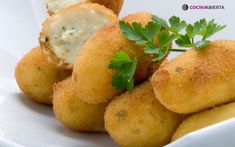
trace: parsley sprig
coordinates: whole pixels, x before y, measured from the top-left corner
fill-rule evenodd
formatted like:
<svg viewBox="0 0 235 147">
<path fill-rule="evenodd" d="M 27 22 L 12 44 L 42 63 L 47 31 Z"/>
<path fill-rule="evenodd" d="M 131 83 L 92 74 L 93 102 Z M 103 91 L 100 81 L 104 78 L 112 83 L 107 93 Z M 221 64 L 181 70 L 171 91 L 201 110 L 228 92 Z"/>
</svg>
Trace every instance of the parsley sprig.
<svg viewBox="0 0 235 147">
<path fill-rule="evenodd" d="M 222 30 L 226 27 L 225 25 L 221 26 L 216 23 L 214 19 L 208 22 L 204 19 L 202 19 L 192 24 L 188 24 L 185 30 L 186 30 L 186 33 L 179 38 L 175 41 L 178 46 L 183 47 L 193 47 L 197 49 L 199 49 L 203 48 L 208 45 L 210 41 L 207 39 L 212 36 L 216 33 Z M 201 36 L 202 39 L 198 41 L 195 41 L 195 36 L 198 36 L 196 35 Z"/>
<path fill-rule="evenodd" d="M 174 40 L 179 47 L 188 48 L 193 47 L 197 49 L 201 49 L 208 45 L 210 41 L 207 39 L 216 33 L 222 30 L 227 26 L 223 25 L 223 26 L 217 24 L 214 19 L 208 22 L 204 19 L 197 21 L 193 24 L 189 24 L 185 21 L 176 16 L 171 17 L 168 22 L 161 18 L 154 15 L 152 17 L 153 21 L 151 21 L 145 26 L 137 22 L 131 24 L 124 21 L 120 21 L 119 25 L 125 37 L 130 40 L 137 44 L 144 47 L 144 54 L 139 57 L 135 58 L 131 58 L 127 53 L 123 52 L 117 52 L 114 57 L 110 62 L 109 68 L 117 71 L 112 80 L 112 86 L 116 88 L 117 90 L 122 91 L 126 89 L 130 92 L 134 87 L 134 82 L 133 77 L 135 73 L 138 61 L 147 55 L 153 55 L 152 62 L 160 61 L 166 56 L 168 52 L 172 51 L 179 52 L 183 52 L 187 50 L 183 49 L 170 48 Z M 201 40 L 195 40 L 198 35 Z M 155 39 L 156 35 L 158 44 L 154 43 L 157 41 Z"/>
<path fill-rule="evenodd" d="M 136 70 L 137 64 L 137 58 L 130 58 L 128 54 L 124 52 L 117 52 L 114 57 L 111 61 L 109 67 L 111 69 L 118 70 L 119 72 L 115 75 L 113 76 L 113 80 L 112 84 L 116 89 L 121 91 L 127 88 L 129 91 L 133 89 L 134 87 L 134 82 L 133 77 Z"/>
</svg>

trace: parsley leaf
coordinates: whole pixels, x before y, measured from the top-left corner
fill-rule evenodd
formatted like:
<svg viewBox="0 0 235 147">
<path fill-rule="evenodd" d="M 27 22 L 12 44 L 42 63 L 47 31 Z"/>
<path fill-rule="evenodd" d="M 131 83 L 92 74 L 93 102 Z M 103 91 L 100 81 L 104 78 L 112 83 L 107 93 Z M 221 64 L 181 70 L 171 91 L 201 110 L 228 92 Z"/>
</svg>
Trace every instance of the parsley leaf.
<svg viewBox="0 0 235 147">
<path fill-rule="evenodd" d="M 154 36 L 160 31 L 161 28 L 162 27 L 153 22 L 149 22 L 144 28 L 140 23 L 133 22 L 135 23 L 130 24 L 125 22 L 126 21 L 120 21 L 119 25 L 122 30 L 125 37 L 130 40 L 135 42 L 136 43 L 140 45 L 145 45 L 147 42 L 152 41 L 153 41 Z"/>
<path fill-rule="evenodd" d="M 200 20 L 195 22 L 193 25 L 189 24 L 186 28 L 187 35 L 188 35 L 190 39 L 195 37 L 195 35 L 203 35 L 205 33 L 207 25 L 207 23 L 205 19 L 200 19 Z"/>
<path fill-rule="evenodd" d="M 176 41 L 177 44 L 182 47 L 190 47 L 189 43 L 190 44 L 194 46 L 196 49 L 200 49 L 203 48 L 209 44 L 209 42 L 207 39 L 216 33 L 220 31 L 225 28 L 225 24 L 224 26 L 221 26 L 215 23 L 214 20 L 214 19 L 208 22 L 204 19 L 199 19 L 201 20 L 197 21 L 192 25 L 191 24 L 187 25 L 186 29 L 186 34 Z M 195 36 L 197 35 L 202 36 L 202 40 L 195 43 L 194 44 Z M 189 42 L 190 40 L 190 43 Z"/>
<path fill-rule="evenodd" d="M 136 23 L 136 22 L 131 25 L 131 24 L 125 22 L 125 21 L 121 21 L 120 20 L 119 25 L 122 30 L 125 37 L 130 40 L 133 41 L 138 42 L 136 43 L 140 42 L 140 41 L 145 39 L 143 35 L 142 35 L 140 31 L 141 25 L 140 23 Z"/>
<path fill-rule="evenodd" d="M 200 20 L 195 22 L 194 25 L 194 35 L 199 34 L 197 35 L 201 35 L 204 34 L 206 26 L 207 26 L 207 20 L 206 22 L 205 18 L 201 19 Z"/>
<path fill-rule="evenodd" d="M 169 47 L 162 47 L 160 48 L 159 49 L 159 53 L 157 54 L 155 54 L 155 57 L 150 61 L 155 62 L 163 59 L 167 53 L 169 49 Z"/>
<path fill-rule="evenodd" d="M 178 33 L 187 26 L 187 23 L 184 21 L 183 20 L 181 21 L 179 17 L 174 16 L 169 19 L 170 25 L 171 25 L 170 30 L 175 33 Z"/>
<path fill-rule="evenodd" d="M 133 77 L 135 73 L 138 61 L 143 59 L 147 55 L 153 55 L 152 62 L 160 61 L 166 56 L 168 52 L 172 51 L 183 52 L 187 50 L 183 49 L 170 49 L 173 41 L 180 47 L 188 48 L 192 47 L 200 49 L 205 47 L 211 42 L 207 39 L 227 26 L 223 25 L 223 26 L 217 24 L 214 20 L 207 22 L 204 18 L 197 21 L 193 24 L 188 24 L 183 20 L 176 16 L 171 17 L 168 22 L 161 18 L 156 16 L 157 15 L 152 15 L 152 20 L 148 24 L 143 27 L 141 23 L 135 22 L 130 24 L 124 21 L 120 21 L 119 24 L 124 36 L 128 39 L 136 43 L 136 44 L 144 46 L 144 53 L 139 57 L 134 58 L 130 58 L 128 54 L 124 52 L 117 52 L 114 56 L 114 58 L 110 60 L 109 68 L 117 71 L 112 80 L 112 84 L 117 90 L 122 91 L 126 89 L 130 91 L 134 88 L 134 82 Z M 155 44 L 155 36 L 158 40 L 158 44 Z M 196 40 L 198 35 L 201 37 L 201 40 Z M 180 32 L 186 32 L 183 34 Z"/>
<path fill-rule="evenodd" d="M 109 68 L 115 70 L 117 70 L 117 74 L 114 75 L 112 79 L 112 84 L 117 90 L 122 91 L 126 89 L 130 91 L 132 90 L 134 86 L 134 82 L 133 77 L 136 70 L 137 64 L 137 59 L 135 58 L 131 59 L 127 53 L 123 52 L 117 52 L 114 56 L 114 58 L 110 61 Z"/>
<path fill-rule="evenodd" d="M 156 47 L 155 47 L 157 50 L 157 52 L 151 54 L 154 54 L 154 58 L 151 60 L 154 62 L 158 61 L 164 58 L 170 49 L 170 46 L 175 37 L 175 35 L 174 34 L 170 34 L 170 33 L 166 31 L 163 31 L 159 33 L 158 36 L 158 40 L 159 44 L 158 48 L 155 44 Z"/>
<path fill-rule="evenodd" d="M 157 47 L 154 42 L 146 42 L 146 47 L 144 51 L 145 54 L 158 54 L 159 52 Z"/>
<path fill-rule="evenodd" d="M 155 15 L 152 15 L 152 18 L 155 22 L 156 23 L 166 29 L 170 28 L 169 27 L 168 23 L 166 23 L 168 22 L 163 19 Z"/>
<path fill-rule="evenodd" d="M 182 35 L 182 36 L 174 42 L 180 47 L 193 47 L 193 44 L 190 39 L 188 35 L 186 34 L 187 35 Z"/>
<path fill-rule="evenodd" d="M 173 34 L 171 34 L 167 31 L 163 31 L 158 34 L 158 38 L 159 46 L 162 47 L 166 46 L 170 46 L 172 42 L 175 38 L 175 35 Z"/>
<path fill-rule="evenodd" d="M 186 29 L 186 32 L 187 36 L 191 39 L 192 37 L 193 39 L 195 35 L 194 26 L 190 24 L 186 27 L 185 31 Z"/>
<path fill-rule="evenodd" d="M 140 28 L 140 32 L 141 32 L 144 37 L 145 35 L 145 38 L 149 41 L 153 41 L 154 38 L 159 31 L 160 31 L 161 27 L 162 26 L 155 24 L 157 23 L 151 22 L 150 22 L 144 27 Z"/>
<path fill-rule="evenodd" d="M 205 33 L 203 35 L 203 40 L 205 40 L 213 35 L 218 32 L 222 30 L 226 27 L 225 25 L 221 26 L 214 22 L 216 20 L 212 19 L 214 20 L 209 21 L 207 25 Z"/>
</svg>

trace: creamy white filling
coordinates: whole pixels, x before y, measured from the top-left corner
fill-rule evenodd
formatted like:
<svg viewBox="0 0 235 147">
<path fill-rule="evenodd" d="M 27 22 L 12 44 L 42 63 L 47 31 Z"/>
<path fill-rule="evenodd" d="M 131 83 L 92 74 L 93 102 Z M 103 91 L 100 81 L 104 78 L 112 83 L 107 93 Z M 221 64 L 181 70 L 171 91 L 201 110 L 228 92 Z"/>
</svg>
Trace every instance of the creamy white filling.
<svg viewBox="0 0 235 147">
<path fill-rule="evenodd" d="M 50 29 L 50 37 L 49 35 L 50 40 L 50 44 L 54 50 L 53 50 L 57 57 L 62 60 L 66 63 L 73 64 L 75 60 L 77 53 L 82 46 L 97 30 L 110 22 L 109 18 L 107 16 L 100 12 L 91 8 L 87 8 L 77 11 L 71 12 L 66 14 L 61 17 L 56 17 L 54 22 L 51 24 Z"/>
<path fill-rule="evenodd" d="M 46 0 L 46 3 L 49 9 L 55 13 L 57 12 L 62 8 L 63 8 L 73 5 L 73 4 L 82 3 L 86 2 L 88 0 Z"/>
</svg>

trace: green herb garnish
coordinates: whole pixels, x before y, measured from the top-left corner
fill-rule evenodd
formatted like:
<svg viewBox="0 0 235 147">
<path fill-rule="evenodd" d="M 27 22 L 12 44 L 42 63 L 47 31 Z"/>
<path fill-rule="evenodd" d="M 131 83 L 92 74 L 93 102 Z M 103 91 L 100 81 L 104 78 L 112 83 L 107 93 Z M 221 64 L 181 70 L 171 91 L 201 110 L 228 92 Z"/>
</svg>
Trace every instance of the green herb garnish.
<svg viewBox="0 0 235 147">
<path fill-rule="evenodd" d="M 119 52 L 117 53 L 116 53 L 114 58 L 111 61 L 109 67 L 111 69 L 117 70 L 118 72 L 117 74 L 113 76 L 112 83 L 113 85 L 116 89 L 121 91 L 126 89 L 128 90 L 132 90 L 134 87 L 134 82 L 133 77 L 136 70 L 137 63 L 137 59 L 135 58 L 130 58 L 127 53 L 123 52 Z"/>
<path fill-rule="evenodd" d="M 202 19 L 192 24 L 188 24 L 185 30 L 187 32 L 183 35 L 182 35 L 175 41 L 178 46 L 181 47 L 193 47 L 197 49 L 199 49 L 203 48 L 208 45 L 210 41 L 208 40 L 207 39 L 216 33 L 222 30 L 226 27 L 225 25 L 221 26 L 214 22 L 214 19 L 208 22 L 204 19 Z M 197 41 L 195 41 L 195 37 L 197 36 L 201 36 L 202 39 Z"/>
<path fill-rule="evenodd" d="M 117 52 L 114 57 L 110 62 L 109 68 L 117 71 L 117 74 L 114 75 L 112 81 L 112 86 L 116 88 L 117 90 L 122 91 L 126 89 L 130 92 L 134 87 L 134 82 L 133 77 L 135 73 L 137 65 L 138 60 L 147 55 L 154 55 L 152 62 L 160 61 L 166 56 L 169 51 L 180 52 L 185 52 L 185 49 L 171 48 L 173 41 L 180 47 L 189 48 L 193 47 L 197 49 L 201 49 L 208 45 L 210 41 L 207 39 L 216 33 L 222 30 L 227 26 L 224 25 L 222 26 L 215 23 L 214 19 L 208 22 L 204 19 L 199 20 L 193 24 L 189 24 L 182 20 L 178 17 L 174 16 L 169 19 L 169 23 L 163 19 L 153 15 L 152 17 L 153 21 L 150 21 L 147 25 L 143 26 L 139 23 L 135 22 L 131 24 L 124 21 L 120 21 L 119 25 L 125 37 L 130 40 L 136 43 L 137 45 L 144 46 L 144 54 L 139 57 L 135 58 L 131 58 L 127 53 L 123 52 Z M 155 43 L 155 39 L 156 35 L 158 40 L 158 44 Z M 196 40 L 196 38 L 201 37 L 201 40 Z"/>
</svg>

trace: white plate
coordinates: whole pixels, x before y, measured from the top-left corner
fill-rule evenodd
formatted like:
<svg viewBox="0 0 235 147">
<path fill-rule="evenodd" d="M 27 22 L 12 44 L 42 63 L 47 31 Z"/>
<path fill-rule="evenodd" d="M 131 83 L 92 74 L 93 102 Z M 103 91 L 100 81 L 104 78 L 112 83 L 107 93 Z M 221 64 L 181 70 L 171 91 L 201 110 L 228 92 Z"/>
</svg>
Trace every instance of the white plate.
<svg viewBox="0 0 235 147">
<path fill-rule="evenodd" d="M 0 24 L 0 147 L 10 147 L 27 146 L 40 147 L 44 146 L 53 147 L 73 146 L 88 147 L 107 147 L 116 146 L 107 134 L 90 134 L 74 132 L 66 128 L 56 120 L 50 107 L 34 103 L 21 94 L 14 80 L 14 67 L 18 60 L 30 49 L 38 45 L 38 41 L 37 39 L 43 20 L 47 17 L 43 0 L 22 0 L 18 1 L 14 0 L 0 0 L 0 20 L 2 20 Z M 212 18 L 216 16 L 219 23 L 227 24 L 228 26 L 225 30 L 214 37 L 214 39 L 235 39 L 235 21 L 230 18 L 233 13 L 235 6 L 234 2 L 228 0 L 224 0 L 221 4 L 221 0 L 198 0 L 195 2 L 183 0 L 182 1 L 176 0 L 150 0 L 140 1 L 126 0 L 121 16 L 125 15 L 132 12 L 145 11 L 150 11 L 164 18 L 168 18 L 174 14 L 180 16 L 188 21 L 192 21 L 201 17 Z M 215 146 L 223 146 L 230 147 L 235 146 L 235 140 L 233 139 L 235 135 L 235 120 L 229 120 L 219 124 L 194 132 L 171 144 L 167 147 L 184 147 L 188 146 L 192 147 Z M 180 9 L 183 3 L 192 4 L 218 4 L 225 5 L 226 10 L 204 11 L 191 11 L 185 12 Z M 172 53 L 171 58 L 176 55 Z"/>
<path fill-rule="evenodd" d="M 115 146 L 115 145 L 112 141 L 108 136 L 109 135 L 102 134 L 80 133 L 74 132 L 66 128 L 60 123 L 56 120 L 53 114 L 51 107 L 37 104 L 33 102 L 20 93 L 14 80 L 5 78 L 0 78 L 1 84 L 5 85 L 4 87 L 0 86 L 0 136 L 6 140 L 19 144 L 29 146 L 35 147 L 44 146 L 57 147 L 72 146 L 84 146 L 91 147 L 96 146 L 98 147 Z"/>
</svg>

